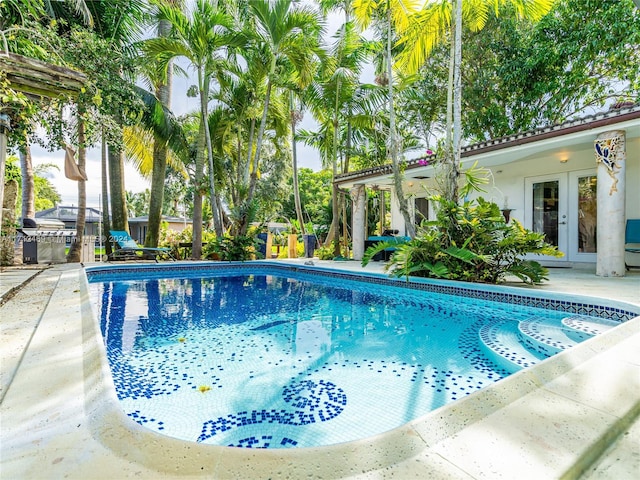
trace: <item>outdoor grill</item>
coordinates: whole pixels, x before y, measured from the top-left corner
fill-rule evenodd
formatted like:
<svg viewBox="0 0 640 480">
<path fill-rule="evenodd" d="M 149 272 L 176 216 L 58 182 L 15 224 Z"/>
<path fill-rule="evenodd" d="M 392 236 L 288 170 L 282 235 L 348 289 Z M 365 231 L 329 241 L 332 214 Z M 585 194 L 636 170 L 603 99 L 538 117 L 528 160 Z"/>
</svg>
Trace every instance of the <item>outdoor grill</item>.
<svg viewBox="0 0 640 480">
<path fill-rule="evenodd" d="M 65 230 L 65 225 L 62 221 L 55 219 L 35 218 L 37 219 L 25 218 L 23 221 L 23 228 L 19 231 L 24 235 L 23 242 L 23 264 L 30 264 L 65 263 L 66 259 L 65 247 L 68 239 L 76 236 L 76 230 Z"/>
</svg>

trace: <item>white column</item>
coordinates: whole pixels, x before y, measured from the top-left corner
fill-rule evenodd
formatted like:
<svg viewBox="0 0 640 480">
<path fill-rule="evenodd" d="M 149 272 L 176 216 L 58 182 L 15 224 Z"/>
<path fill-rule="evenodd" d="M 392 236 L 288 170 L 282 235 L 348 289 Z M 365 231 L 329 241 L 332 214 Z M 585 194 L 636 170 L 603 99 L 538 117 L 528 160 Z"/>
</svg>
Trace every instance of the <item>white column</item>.
<svg viewBox="0 0 640 480">
<path fill-rule="evenodd" d="M 406 235 L 406 228 L 403 215 L 400 211 L 396 193 L 394 189 L 391 189 L 390 194 L 390 204 L 391 226 L 391 230 L 398 230 L 399 234 L 403 236 Z"/>
<path fill-rule="evenodd" d="M 362 184 L 357 184 L 350 190 L 350 194 L 352 202 L 352 244 L 353 260 L 362 260 L 364 251 L 366 228 L 366 199 L 365 186 Z"/>
<path fill-rule="evenodd" d="M 626 184 L 625 180 L 626 168 L 625 131 L 618 130 L 604 133 L 598 136 L 594 143 L 597 166 L 597 258 L 596 275 L 607 277 L 621 277 L 625 275 L 624 251 L 625 221 L 625 194 Z"/>
</svg>

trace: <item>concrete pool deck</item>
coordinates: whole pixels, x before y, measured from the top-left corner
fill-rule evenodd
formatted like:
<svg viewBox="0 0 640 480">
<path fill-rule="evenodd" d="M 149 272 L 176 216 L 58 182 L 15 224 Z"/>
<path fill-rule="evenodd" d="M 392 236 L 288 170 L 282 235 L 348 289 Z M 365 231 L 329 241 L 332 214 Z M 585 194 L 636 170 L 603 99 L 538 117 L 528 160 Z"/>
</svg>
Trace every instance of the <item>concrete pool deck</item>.
<svg viewBox="0 0 640 480">
<path fill-rule="evenodd" d="M 262 451 L 210 446 L 175 440 L 146 430 L 121 413 L 105 376 L 103 356 L 88 305 L 83 269 L 77 264 L 38 268 L 9 268 L 0 270 L 0 319 L 2 354 L 0 404 L 0 477 L 9 479 L 70 478 L 87 479 L 156 478 L 319 478 L 355 478 L 545 479 L 560 478 L 613 479 L 638 478 L 640 463 L 640 317 L 495 384 L 389 432 L 355 442 L 319 448 Z M 551 269 L 549 283 L 532 291 L 554 291 L 595 296 L 640 305 L 640 270 L 630 271 L 625 278 L 598 278 L 591 269 Z M 356 271 L 362 270 L 357 262 L 313 262 L 319 266 Z M 370 264 L 365 271 L 380 272 L 381 264 Z"/>
</svg>

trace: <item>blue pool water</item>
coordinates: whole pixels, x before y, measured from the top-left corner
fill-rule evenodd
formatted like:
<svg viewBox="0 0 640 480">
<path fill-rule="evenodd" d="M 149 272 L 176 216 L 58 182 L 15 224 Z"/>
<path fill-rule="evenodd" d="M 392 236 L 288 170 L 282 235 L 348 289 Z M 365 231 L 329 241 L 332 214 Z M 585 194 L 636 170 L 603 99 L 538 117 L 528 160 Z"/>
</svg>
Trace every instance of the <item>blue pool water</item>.
<svg viewBox="0 0 640 480">
<path fill-rule="evenodd" d="M 148 428 L 176 438 L 210 444 L 255 448 L 284 448 L 326 445 L 364 438 L 390 430 L 616 325 L 618 321 L 610 318 L 405 288 L 383 282 L 366 283 L 339 276 L 262 269 L 253 274 L 246 269 L 200 272 L 181 269 L 88 275 L 93 304 L 99 320 L 117 393 L 125 414 Z"/>
</svg>

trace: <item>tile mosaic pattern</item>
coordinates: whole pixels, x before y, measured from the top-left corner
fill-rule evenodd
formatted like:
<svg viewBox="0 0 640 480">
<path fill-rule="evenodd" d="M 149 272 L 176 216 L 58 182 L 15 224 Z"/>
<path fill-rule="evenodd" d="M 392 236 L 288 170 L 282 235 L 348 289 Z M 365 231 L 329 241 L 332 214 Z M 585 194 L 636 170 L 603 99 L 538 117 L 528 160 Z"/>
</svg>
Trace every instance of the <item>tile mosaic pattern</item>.
<svg viewBox="0 0 640 480">
<path fill-rule="evenodd" d="M 517 325 L 515 322 L 502 320 L 492 320 L 477 326 L 482 346 L 485 347 L 484 353 L 498 364 L 503 366 L 508 373 L 512 373 L 520 369 L 528 367 L 537 364 L 540 360 L 550 355 L 542 355 L 534 349 L 523 345 L 517 331 Z"/>
<path fill-rule="evenodd" d="M 589 336 L 594 336 L 605 332 L 616 326 L 618 324 L 614 321 L 603 319 L 596 319 L 588 317 L 578 316 L 572 316 L 564 318 L 563 317 L 562 324 L 573 330 L 583 332 Z"/>
<path fill-rule="evenodd" d="M 245 411 L 219 418 L 215 420 L 209 420 L 204 423 L 198 442 L 203 442 L 215 436 L 220 432 L 225 432 L 233 428 L 264 423 L 303 426 L 318 422 L 325 422 L 331 420 L 340 414 L 347 404 L 347 398 L 343 390 L 332 383 L 321 380 L 317 382 L 310 380 L 305 380 L 290 384 L 284 388 L 283 395 L 284 401 L 291 405 L 291 410 L 259 410 Z M 268 446 L 258 448 L 267 448 Z"/>
<path fill-rule="evenodd" d="M 540 315 L 540 311 L 527 305 L 514 308 L 513 302 L 494 302 L 466 288 L 452 290 L 447 284 L 446 294 L 424 295 L 430 291 L 427 283 L 418 283 L 419 288 L 399 288 L 407 284 L 382 277 L 369 277 L 366 282 L 356 281 L 354 276 L 247 263 L 238 265 L 223 265 L 195 270 L 193 266 L 168 268 L 136 265 L 135 274 L 116 266 L 87 272 L 96 312 L 102 317 L 101 326 L 118 396 L 131 419 L 160 433 L 192 441 L 247 448 L 289 448 L 331 444 L 363 438 L 396 427 L 431 410 L 469 394 L 545 357 L 531 350 L 518 339 L 518 324 Z M 560 329 L 563 322 L 584 327 L 600 322 L 618 324 L 617 318 L 634 312 L 616 313 L 598 305 L 608 320 L 581 315 L 566 316 L 564 308 L 549 309 L 542 317 Z M 485 292 L 487 297 L 495 298 L 495 292 Z"/>
<path fill-rule="evenodd" d="M 550 356 L 563 350 L 570 348 L 578 343 L 567 336 L 563 328 L 556 326 L 548 326 L 544 318 L 535 317 L 518 323 L 518 326 L 521 339 L 534 349 L 548 356 Z"/>
<path fill-rule="evenodd" d="M 230 273 L 241 271 L 263 272 L 283 275 L 287 272 L 332 278 L 338 280 L 357 280 L 363 282 L 389 286 L 399 286 L 406 288 L 485 300 L 573 313 L 584 316 L 597 317 L 621 322 L 640 315 L 640 310 L 635 311 L 603 305 L 591 304 L 551 298 L 543 298 L 539 296 L 497 292 L 485 289 L 481 286 L 474 288 L 466 286 L 445 285 L 427 280 L 412 281 L 408 282 L 404 279 L 396 279 L 372 275 L 344 273 L 300 266 L 294 266 L 263 263 L 259 264 L 248 262 L 230 265 L 213 263 L 201 264 L 197 266 L 199 273 L 213 272 Z M 144 271 L 155 276 L 164 276 L 182 271 L 186 274 L 193 274 L 194 265 L 172 266 L 136 265 L 136 271 Z M 111 266 L 87 271 L 86 275 L 90 280 L 113 274 L 130 272 L 131 268 L 127 266 Z"/>
</svg>

